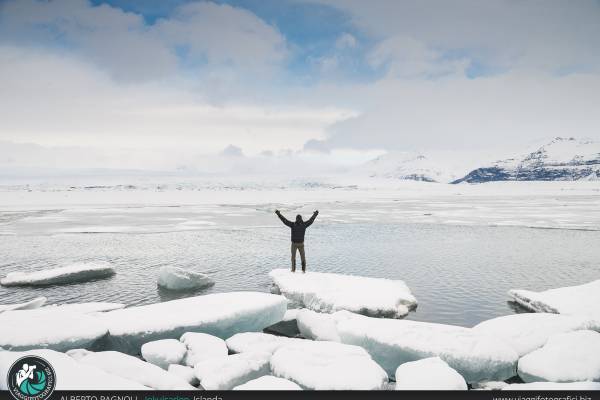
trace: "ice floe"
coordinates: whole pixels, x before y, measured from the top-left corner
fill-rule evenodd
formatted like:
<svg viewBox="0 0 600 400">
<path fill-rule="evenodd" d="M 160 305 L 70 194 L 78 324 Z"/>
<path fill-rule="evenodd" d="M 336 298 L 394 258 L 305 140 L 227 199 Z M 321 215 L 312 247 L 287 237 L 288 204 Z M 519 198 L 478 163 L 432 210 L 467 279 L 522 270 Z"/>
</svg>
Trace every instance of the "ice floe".
<svg viewBox="0 0 600 400">
<path fill-rule="evenodd" d="M 186 354 L 187 349 L 186 345 L 175 339 L 163 339 L 160 340 L 148 342 L 142 345 L 141 352 L 142 357 L 148 362 L 166 370 L 170 364 L 181 364 Z"/>
<path fill-rule="evenodd" d="M 49 305 L 42 308 L 43 310 L 54 311 L 61 311 L 77 313 L 86 313 L 105 312 L 125 308 L 126 305 L 121 303 L 99 302 L 89 302 L 87 303 L 73 303 L 57 305 Z"/>
<path fill-rule="evenodd" d="M 526 382 L 546 381 L 557 382 L 600 381 L 600 333 L 588 330 L 583 330 L 559 334 L 550 337 L 543 347 L 530 353 L 519 360 L 518 367 L 518 375 Z"/>
<path fill-rule="evenodd" d="M 199 380 L 202 387 L 207 390 L 229 390 L 242 384 L 270 373 L 269 361 L 271 356 L 269 353 L 261 352 L 248 352 L 204 360 L 195 365 L 194 370 L 196 376 Z"/>
<path fill-rule="evenodd" d="M 271 368 L 273 375 L 293 381 L 305 389 L 324 390 L 378 390 L 383 388 L 388 379 L 385 372 L 369 355 L 364 349 L 360 347 L 333 342 L 303 340 L 293 343 L 287 344 L 277 349 L 271 358 Z"/>
<path fill-rule="evenodd" d="M 166 266 L 161 268 L 160 267 L 157 283 L 160 287 L 171 290 L 188 290 L 211 286 L 215 282 L 205 274 L 172 266 Z"/>
<path fill-rule="evenodd" d="M 299 306 L 321 312 L 334 312 L 340 310 L 346 310 L 371 316 L 402 317 L 417 306 L 417 301 L 405 283 L 400 280 L 395 280 L 329 273 L 309 272 L 305 274 L 293 273 L 286 269 L 274 269 L 269 274 L 274 283 L 273 291 L 284 295 Z"/>
<path fill-rule="evenodd" d="M 176 364 L 172 364 L 168 366 L 168 372 L 177 376 L 183 379 L 191 385 L 196 387 L 199 383 L 199 379 L 195 376 L 194 370 L 192 367 L 181 365 Z"/>
<path fill-rule="evenodd" d="M 517 303 L 526 308 L 535 312 L 544 312 L 566 314 L 577 314 L 588 315 L 593 317 L 600 321 L 600 280 L 596 280 L 582 285 L 558 288 L 548 290 L 540 292 L 518 289 L 513 289 L 509 291 L 509 296 Z"/>
<path fill-rule="evenodd" d="M 40 308 L 42 306 L 46 303 L 47 299 L 46 297 L 38 297 L 24 303 L 3 305 L 0 305 L 0 312 L 6 311 L 19 310 L 28 310 Z"/>
<path fill-rule="evenodd" d="M 480 323 L 473 328 L 477 332 L 500 337 L 513 347 L 521 357 L 543 346 L 552 335 L 562 333 L 578 330 L 600 328 L 594 321 L 587 317 L 583 316 L 576 316 L 547 313 L 521 313 L 494 318 Z"/>
<path fill-rule="evenodd" d="M 303 309 L 296 313 L 297 326 L 302 336 L 308 339 L 331 341 L 340 341 L 335 322 L 329 314 L 318 313 L 307 309 Z"/>
<path fill-rule="evenodd" d="M 194 390 L 196 389 L 183 379 L 162 369 L 157 366 L 143 361 L 135 357 L 115 351 L 110 351 L 94 352 L 77 349 L 66 353 L 80 363 L 98 368 L 110 374 L 119 376 L 125 379 L 137 382 L 142 385 L 159 390 Z"/>
<path fill-rule="evenodd" d="M 6 381 L 6 377 L 9 369 L 14 362 L 21 357 L 34 355 L 45 359 L 51 364 L 58 378 L 56 381 L 56 390 L 149 390 L 150 388 L 135 381 L 126 379 L 116 375 L 110 374 L 93 366 L 82 364 L 65 354 L 60 352 L 44 349 L 37 349 L 24 352 L 0 351 L 0 376 L 4 377 L 0 381 L 0 390 L 7 390 Z"/>
<path fill-rule="evenodd" d="M 244 384 L 234 387 L 233 390 L 302 390 L 300 386 L 293 382 L 286 379 L 280 378 L 270 375 L 266 375 L 259 378 L 249 381 Z"/>
<path fill-rule="evenodd" d="M 342 342 L 361 346 L 366 349 L 377 362 L 393 377 L 397 367 L 406 362 L 438 356 L 465 378 L 468 383 L 495 380 L 505 380 L 515 375 L 518 354 L 511 346 L 499 338 L 479 333 L 473 329 L 450 325 L 404 320 L 372 318 L 342 311 L 331 315 L 336 321 L 337 330 Z"/>
<path fill-rule="evenodd" d="M 77 348 L 88 348 L 97 341 L 107 335 L 108 331 L 106 325 L 93 316 L 86 314 L 55 310 L 51 306 L 49 309 L 47 307 L 31 310 L 7 311 L 0 313 L 0 347 L 8 350 L 21 351 L 32 349 L 49 349 L 61 351 Z M 31 329 L 35 326 L 44 328 Z"/>
<path fill-rule="evenodd" d="M 232 336 L 226 340 L 226 344 L 229 350 L 234 353 L 242 353 L 255 351 L 266 352 L 271 354 L 284 345 L 304 340 L 305 339 L 290 338 L 259 332 L 243 332 Z"/>
<path fill-rule="evenodd" d="M 180 339 L 181 343 L 183 343 L 187 351 L 184 358 L 184 363 L 188 366 L 193 367 L 199 362 L 216 357 L 228 356 L 228 349 L 223 339 L 209 334 L 192 332 L 186 332 Z"/>
<path fill-rule="evenodd" d="M 284 297 L 266 293 L 252 292 L 234 292 L 203 295 L 142 306 L 126 308 L 97 315 L 98 321 L 107 326 L 110 333 L 107 339 L 107 347 L 130 354 L 137 354 L 142 344 L 150 341 L 171 338 L 180 338 L 185 332 L 203 332 L 223 338 L 227 338 L 239 332 L 259 331 L 281 320 L 286 310 L 287 301 Z"/>
<path fill-rule="evenodd" d="M 467 390 L 468 388 L 466 383 L 462 376 L 445 362 L 438 357 L 433 357 L 405 363 L 398 367 L 395 374 L 396 382 L 395 390 Z"/>
<path fill-rule="evenodd" d="M 0 284 L 4 286 L 22 286 L 26 285 L 35 286 L 63 284 L 67 284 L 108 277 L 114 275 L 115 271 L 112 265 L 106 262 L 89 262 L 87 263 L 77 263 L 64 267 L 45 270 L 32 272 L 12 272 L 0 280 Z"/>
</svg>

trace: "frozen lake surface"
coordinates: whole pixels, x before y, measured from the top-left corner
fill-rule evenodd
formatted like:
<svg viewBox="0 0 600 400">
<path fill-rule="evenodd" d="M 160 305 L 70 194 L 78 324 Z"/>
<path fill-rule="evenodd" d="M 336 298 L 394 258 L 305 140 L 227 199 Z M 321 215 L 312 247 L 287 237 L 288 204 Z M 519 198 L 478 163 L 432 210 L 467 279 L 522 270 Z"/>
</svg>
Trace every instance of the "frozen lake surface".
<svg viewBox="0 0 600 400">
<path fill-rule="evenodd" d="M 78 261 L 103 260 L 114 264 L 117 274 L 110 278 L 77 284 L 34 288 L 26 287 L 0 287 L 1 303 L 23 302 L 37 296 L 47 296 L 49 303 L 97 301 L 120 302 L 132 305 L 153 303 L 191 295 L 242 290 L 269 291 L 271 282 L 268 276 L 270 269 L 289 267 L 289 229 L 282 225 L 271 212 L 276 205 L 238 206 L 90 208 L 44 211 L 3 212 L 1 229 L 5 232 L 0 241 L 0 276 L 15 271 L 31 271 L 55 267 Z M 419 306 L 408 319 L 472 326 L 489 318 L 514 313 L 515 309 L 507 301 L 507 291 L 512 288 L 538 290 L 584 283 L 597 279 L 600 274 L 600 232 L 595 230 L 530 228 L 519 226 L 491 226 L 476 224 L 417 223 L 391 218 L 402 205 L 385 202 L 379 205 L 356 205 L 337 203 L 314 205 L 322 211 L 318 221 L 307 232 L 306 247 L 309 270 L 381 277 L 404 280 L 418 299 Z M 216 283 L 213 287 L 190 292 L 172 292 L 157 288 L 156 280 L 160 266 L 177 266 L 208 274 Z M 292 217 L 295 213 L 294 207 L 280 208 Z"/>
</svg>

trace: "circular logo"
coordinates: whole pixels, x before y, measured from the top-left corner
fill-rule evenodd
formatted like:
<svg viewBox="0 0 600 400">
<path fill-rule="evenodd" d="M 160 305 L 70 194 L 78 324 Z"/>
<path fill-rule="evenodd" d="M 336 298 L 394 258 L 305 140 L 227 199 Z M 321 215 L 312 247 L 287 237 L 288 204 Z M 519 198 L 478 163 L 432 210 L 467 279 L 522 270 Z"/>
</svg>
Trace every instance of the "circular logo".
<svg viewBox="0 0 600 400">
<path fill-rule="evenodd" d="M 7 385 L 10 392 L 15 399 L 20 400 L 44 400 L 50 397 L 55 388 L 56 378 L 54 370 L 50 364 L 45 359 L 35 356 L 25 356 L 14 362 L 9 370 L 7 378 Z"/>
</svg>

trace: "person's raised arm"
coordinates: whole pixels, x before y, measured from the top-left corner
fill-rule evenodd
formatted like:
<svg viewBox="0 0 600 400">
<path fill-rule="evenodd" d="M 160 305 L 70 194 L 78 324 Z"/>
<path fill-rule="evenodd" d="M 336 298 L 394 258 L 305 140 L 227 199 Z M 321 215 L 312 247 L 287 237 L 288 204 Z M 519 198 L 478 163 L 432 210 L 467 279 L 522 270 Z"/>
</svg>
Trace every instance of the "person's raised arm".
<svg viewBox="0 0 600 400">
<path fill-rule="evenodd" d="M 286 226 L 291 227 L 292 227 L 293 223 L 285 218 L 279 211 L 279 210 L 274 211 L 279 218 Z"/>
<path fill-rule="evenodd" d="M 307 227 L 311 225 L 313 223 L 319 213 L 317 209 L 313 214 L 311 218 L 307 221 L 306 220 L 305 226 Z"/>
</svg>

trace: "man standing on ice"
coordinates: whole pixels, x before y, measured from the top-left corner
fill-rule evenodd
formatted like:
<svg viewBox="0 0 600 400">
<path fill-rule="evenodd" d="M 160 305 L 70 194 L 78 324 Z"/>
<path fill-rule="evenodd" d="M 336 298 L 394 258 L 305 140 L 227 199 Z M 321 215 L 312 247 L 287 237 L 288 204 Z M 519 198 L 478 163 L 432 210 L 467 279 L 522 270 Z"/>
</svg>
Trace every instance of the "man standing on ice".
<svg viewBox="0 0 600 400">
<path fill-rule="evenodd" d="M 311 218 L 307 221 L 303 221 L 302 217 L 299 213 L 296 217 L 295 223 L 288 220 L 277 210 L 274 212 L 285 225 L 291 228 L 291 259 L 292 267 L 291 271 L 295 273 L 296 265 L 296 251 L 299 251 L 301 259 L 302 268 L 302 272 L 305 273 L 306 267 L 306 262 L 304 244 L 304 239 L 306 228 L 310 226 L 314 221 L 318 214 L 318 210 L 314 212 Z"/>
</svg>

